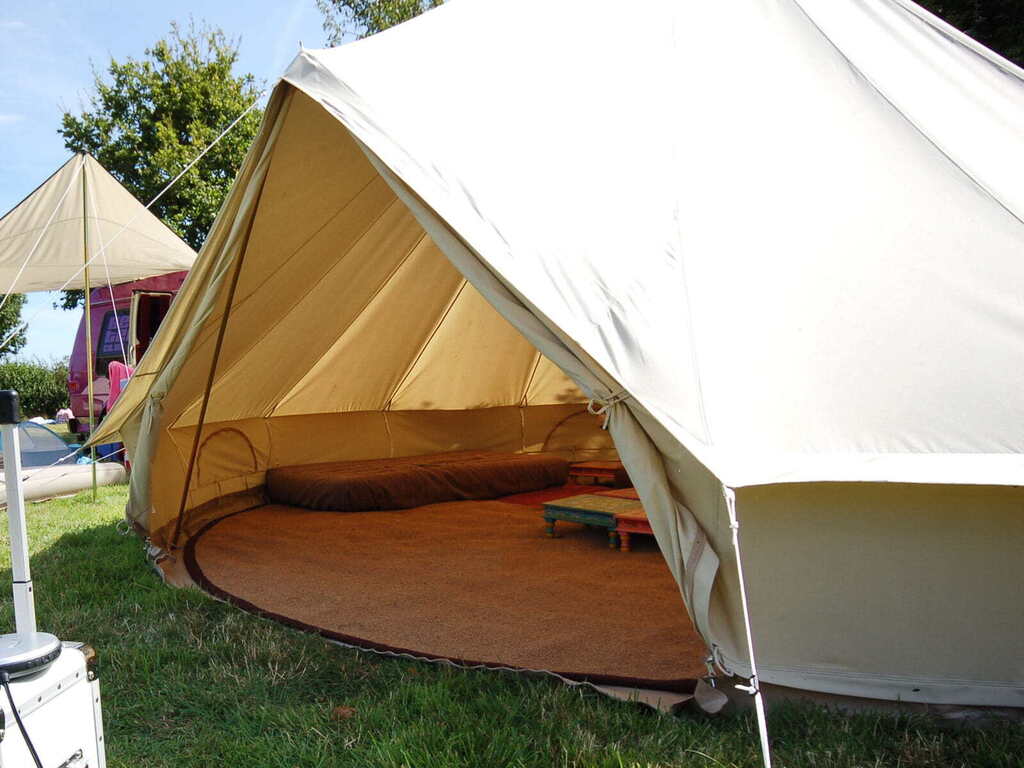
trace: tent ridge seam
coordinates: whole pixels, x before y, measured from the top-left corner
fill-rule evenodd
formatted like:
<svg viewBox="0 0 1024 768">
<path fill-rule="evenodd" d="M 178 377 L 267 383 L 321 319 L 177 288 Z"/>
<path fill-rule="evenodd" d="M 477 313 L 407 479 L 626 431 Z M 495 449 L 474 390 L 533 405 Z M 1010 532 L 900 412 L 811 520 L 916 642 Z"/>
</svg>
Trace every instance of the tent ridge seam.
<svg viewBox="0 0 1024 768">
<path fill-rule="evenodd" d="M 463 276 L 459 287 L 441 315 L 431 332 L 420 348 L 417 354 L 387 398 L 383 411 L 391 410 L 393 400 L 415 368 L 421 358 L 443 324 L 448 315 L 462 294 L 468 282 Z M 424 238 L 427 233 L 424 229 Z"/>
<path fill-rule="evenodd" d="M 1005 211 L 1019 223 L 1024 224 L 1024 219 L 1009 207 L 991 190 L 958 162 L 912 118 L 901 110 L 873 79 L 868 76 L 822 28 L 804 8 L 799 0 L 790 0 L 814 28 L 849 66 L 857 76 L 863 80 L 891 109 L 979 190 Z M 926 21 L 918 17 L 924 24 Z"/>
<path fill-rule="evenodd" d="M 78 157 L 86 153 L 74 152 L 67 161 L 60 166 L 30 192 L 11 208 L 2 216 L 0 216 L 0 223 L 13 214 L 27 201 L 59 174 L 72 162 Z"/>
<path fill-rule="evenodd" d="M 355 315 L 353 322 L 373 303 L 376 298 L 408 260 L 419 248 L 426 236 L 426 232 L 422 231 L 420 236 L 402 258 L 381 282 Z M 292 397 L 296 390 L 323 359 L 351 329 L 352 322 L 339 333 L 339 334 L 333 343 L 326 349 L 324 353 L 313 362 L 310 367 L 289 389 L 278 401 L 272 409 L 263 416 L 269 418 L 274 416 L 277 409 L 285 402 Z M 386 208 L 390 209 L 392 203 Z M 394 202 L 398 202 L 397 196 Z"/>
<path fill-rule="evenodd" d="M 694 328 L 694 317 L 686 268 L 686 257 L 681 246 L 679 257 L 680 272 L 687 322 L 687 334 L 689 342 L 690 359 L 693 372 L 696 400 L 706 442 L 709 447 L 714 445 L 712 434 L 705 406 L 697 346 L 697 340 Z M 679 226 L 678 214 L 676 218 L 677 230 Z M 680 245 L 682 241 L 681 232 L 679 232 L 680 238 Z"/>
<path fill-rule="evenodd" d="M 300 252 L 355 201 L 360 197 L 373 182 L 376 178 L 371 178 L 347 201 L 330 216 L 324 222 L 318 229 L 312 233 L 288 255 L 287 259 L 281 260 L 276 268 L 264 279 L 247 295 L 240 300 L 238 307 L 252 297 L 262 287 L 273 280 L 292 258 Z M 381 213 L 370 222 L 365 230 L 352 242 L 352 247 L 359 243 L 365 235 L 390 208 L 390 203 L 382 209 Z M 341 262 L 351 250 L 351 248 L 337 260 L 336 264 Z"/>
<path fill-rule="evenodd" d="M 240 306 L 248 300 L 261 288 L 276 277 L 282 268 L 319 233 L 324 228 L 322 227 L 312 235 L 284 259 L 280 261 L 279 265 L 246 296 L 236 306 Z M 390 203 L 382 209 L 381 213 L 370 222 L 367 227 L 353 242 L 352 247 L 358 244 L 373 227 L 387 212 L 394 203 Z M 329 218 L 323 226 L 325 227 L 338 215 L 372 183 L 372 178 L 357 194 Z M 294 309 L 316 285 L 314 284 L 308 291 L 298 298 L 290 309 Z M 204 344 L 212 335 L 212 331 L 196 341 L 197 346 Z M 336 263 L 340 263 L 348 253 L 348 250 Z M 219 319 L 219 314 L 210 316 L 214 320 Z M 234 364 L 228 369 L 229 373 Z M 251 346 L 246 352 L 252 349 Z"/>
<path fill-rule="evenodd" d="M 520 401 L 520 408 L 529 407 L 528 394 L 534 379 L 541 363 L 543 356 L 539 349 L 535 348 L 535 359 L 532 370 L 526 381 Z"/>
<path fill-rule="evenodd" d="M 280 323 L 275 323 L 267 328 L 257 339 L 243 351 L 238 356 L 230 365 L 226 367 L 218 377 L 219 380 L 231 374 L 240 363 L 247 357 L 249 353 L 261 343 L 267 336 L 277 328 Z M 333 271 L 334 267 L 341 263 L 351 251 L 368 233 L 393 206 L 397 199 L 383 208 L 379 215 L 372 220 L 364 231 L 353 241 L 352 246 L 348 251 L 339 258 L 328 272 Z M 281 266 L 276 269 L 270 277 L 263 281 L 244 299 L 231 309 L 236 310 L 250 298 L 264 285 L 284 267 L 309 241 L 307 240 L 295 251 L 286 259 L 281 262 Z M 320 284 L 324 278 L 322 275 L 321 279 L 309 285 L 307 289 L 289 306 L 288 311 L 281 315 L 282 319 L 290 315 L 292 311 L 308 297 Z M 213 336 L 212 329 L 203 340 L 197 340 L 196 346 L 200 346 L 208 341 Z M 182 415 L 195 407 L 198 400 L 194 400 L 182 411 Z M 332 219 L 342 212 L 348 204 L 335 213 Z M 262 415 L 266 417 L 273 415 L 273 408 L 272 410 Z M 305 377 L 305 373 L 299 379 L 299 383 Z M 319 358 L 311 364 L 315 366 Z M 285 397 L 292 392 L 290 388 Z M 386 278 L 390 280 L 391 274 Z M 212 323 L 214 318 L 210 318 Z M 219 318 L 218 314 L 215 318 Z"/>
</svg>

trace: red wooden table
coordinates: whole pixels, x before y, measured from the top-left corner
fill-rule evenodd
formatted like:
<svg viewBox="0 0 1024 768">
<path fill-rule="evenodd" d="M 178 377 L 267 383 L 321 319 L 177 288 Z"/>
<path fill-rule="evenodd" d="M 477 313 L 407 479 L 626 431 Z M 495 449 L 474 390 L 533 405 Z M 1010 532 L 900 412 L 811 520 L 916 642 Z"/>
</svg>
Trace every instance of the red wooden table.
<svg viewBox="0 0 1024 768">
<path fill-rule="evenodd" d="M 621 551 L 630 551 L 630 534 L 654 535 L 643 507 L 638 506 L 615 514 L 616 532 L 619 538 Z"/>
<path fill-rule="evenodd" d="M 621 461 L 589 461 L 570 464 L 569 473 L 569 482 L 578 482 L 582 479 L 589 478 L 593 483 L 610 482 L 616 489 L 629 485 L 629 479 Z"/>
</svg>

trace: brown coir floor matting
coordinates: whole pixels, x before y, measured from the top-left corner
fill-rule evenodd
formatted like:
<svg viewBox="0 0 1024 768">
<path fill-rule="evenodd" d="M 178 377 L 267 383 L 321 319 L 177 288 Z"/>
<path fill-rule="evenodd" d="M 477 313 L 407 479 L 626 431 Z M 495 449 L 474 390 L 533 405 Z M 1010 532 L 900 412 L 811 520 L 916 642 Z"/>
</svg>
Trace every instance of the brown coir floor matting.
<svg viewBox="0 0 1024 768">
<path fill-rule="evenodd" d="M 210 592 L 257 613 L 358 646 L 468 663 L 552 671 L 567 677 L 594 682 L 687 691 L 703 672 L 704 645 L 693 629 L 674 581 L 651 537 L 633 536 L 634 552 L 610 551 L 606 531 L 558 522 L 559 538 L 547 539 L 539 508 L 497 501 L 459 501 L 403 510 L 344 514 L 274 505 L 248 510 L 212 523 L 189 542 L 185 559 L 194 580 Z"/>
</svg>

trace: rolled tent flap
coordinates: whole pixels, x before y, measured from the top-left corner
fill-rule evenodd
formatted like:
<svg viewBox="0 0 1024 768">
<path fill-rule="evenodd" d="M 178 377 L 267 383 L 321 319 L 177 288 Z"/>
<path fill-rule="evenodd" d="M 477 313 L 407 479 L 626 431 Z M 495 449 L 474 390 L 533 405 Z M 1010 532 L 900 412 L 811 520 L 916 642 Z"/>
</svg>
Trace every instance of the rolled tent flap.
<svg viewBox="0 0 1024 768">
<path fill-rule="evenodd" d="M 274 93 L 261 130 L 191 276 L 144 363 L 95 439 L 131 431 L 137 457 L 129 513 L 161 547 L 257 497 L 267 468 L 295 463 L 483 448 L 520 451 L 558 449 L 571 456 L 620 455 L 633 477 L 694 622 L 724 669 L 745 674 L 743 626 L 721 486 L 735 487 L 759 669 L 765 682 L 850 695 L 950 704 L 1024 705 L 1024 662 L 1012 646 L 1022 633 L 1020 560 L 1024 399 L 1013 371 L 1024 370 L 1022 210 L 1009 178 L 1024 169 L 1024 120 L 1023 74 L 903 0 L 706 3 L 642 0 L 644 27 L 624 31 L 610 5 L 532 0 L 452 2 L 408 24 L 340 49 L 300 52 Z M 743 57 L 724 57 L 709 29 L 734 29 Z M 584 409 L 607 403 L 607 433 Z"/>
</svg>

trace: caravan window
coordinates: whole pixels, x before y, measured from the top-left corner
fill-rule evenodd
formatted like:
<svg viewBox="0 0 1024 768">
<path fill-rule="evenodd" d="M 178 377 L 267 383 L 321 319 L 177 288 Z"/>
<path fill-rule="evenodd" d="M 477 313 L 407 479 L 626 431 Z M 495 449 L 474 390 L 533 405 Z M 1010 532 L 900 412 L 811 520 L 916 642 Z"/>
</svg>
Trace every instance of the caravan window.
<svg viewBox="0 0 1024 768">
<path fill-rule="evenodd" d="M 122 348 L 127 349 L 129 342 L 129 328 L 130 312 L 126 310 L 109 311 L 104 315 L 97 341 L 95 359 L 95 376 L 106 376 L 108 363 L 113 360 L 125 361 L 122 354 Z"/>
</svg>

